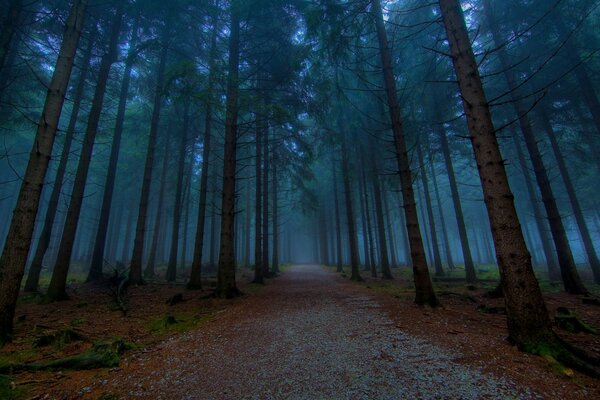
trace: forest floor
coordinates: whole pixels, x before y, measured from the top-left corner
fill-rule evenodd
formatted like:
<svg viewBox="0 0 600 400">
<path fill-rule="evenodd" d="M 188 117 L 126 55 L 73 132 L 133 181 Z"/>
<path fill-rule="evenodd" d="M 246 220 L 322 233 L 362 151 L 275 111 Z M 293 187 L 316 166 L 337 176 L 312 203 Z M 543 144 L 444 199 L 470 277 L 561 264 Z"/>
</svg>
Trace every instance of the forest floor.
<svg viewBox="0 0 600 400">
<path fill-rule="evenodd" d="M 437 290 L 444 307 L 434 310 L 413 305 L 410 281 L 401 277 L 406 271 L 394 270 L 398 278 L 391 282 L 367 277 L 364 283 L 349 282 L 344 276 L 318 266 L 294 266 L 263 287 L 247 284 L 249 276 L 239 277 L 240 285 L 248 295 L 234 300 L 217 300 L 205 297 L 209 292 L 186 292 L 181 285 L 152 285 L 129 289 L 126 315 L 117 309 L 105 289 L 77 286 L 70 301 L 45 305 L 37 304 L 28 296 L 22 297 L 17 312 L 17 340 L 0 351 L 0 363 L 41 361 L 89 351 L 99 342 L 122 342 L 125 350 L 118 367 L 76 371 L 24 372 L 5 377 L 10 387 L 0 394 L 0 398 L 57 399 L 85 398 L 106 400 L 120 398 L 185 399 L 366 399 L 437 398 L 454 399 L 509 398 L 583 399 L 600 398 L 600 382 L 563 368 L 543 358 L 522 353 L 508 343 L 505 318 L 501 313 L 502 301 L 483 298 L 483 287 L 466 288 L 464 283 L 436 283 Z M 580 319 L 593 326 L 600 326 L 599 306 L 582 304 L 580 298 L 552 292 L 546 296 L 551 315 L 559 305 L 573 310 Z M 600 352 L 599 335 L 565 332 L 561 335 L 591 351 Z M 80 335 L 54 335 L 58 340 L 50 345 L 40 341 L 51 333 L 73 331 Z M 183 292 L 183 302 L 173 305 L 166 304 L 167 299 Z"/>
</svg>

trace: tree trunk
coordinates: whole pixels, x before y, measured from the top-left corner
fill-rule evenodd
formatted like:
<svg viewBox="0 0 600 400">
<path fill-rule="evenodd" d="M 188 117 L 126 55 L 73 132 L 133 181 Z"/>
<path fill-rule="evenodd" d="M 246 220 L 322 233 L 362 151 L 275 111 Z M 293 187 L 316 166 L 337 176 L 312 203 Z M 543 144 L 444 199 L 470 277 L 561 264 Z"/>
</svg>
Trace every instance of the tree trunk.
<svg viewBox="0 0 600 400">
<path fill-rule="evenodd" d="M 259 107 L 259 111 L 256 115 L 256 142 L 255 179 L 256 183 L 255 194 L 255 252 L 254 279 L 253 283 L 264 283 L 263 269 L 262 244 L 262 200 L 263 196 L 262 181 L 262 149 L 263 126 L 260 120 L 263 116 L 260 101 L 257 107 Z"/>
<path fill-rule="evenodd" d="M 356 225 L 353 207 L 352 190 L 350 182 L 350 171 L 347 146 L 345 136 L 342 139 L 342 174 L 345 196 L 345 201 L 348 230 L 348 235 L 350 251 L 351 277 L 350 279 L 354 281 L 363 281 L 362 277 L 360 276 L 359 267 L 360 262 L 358 252 L 358 246 L 356 232 Z"/>
<path fill-rule="evenodd" d="M 262 255 L 263 259 L 262 264 L 263 272 L 263 276 L 267 278 L 270 274 L 269 267 L 269 173 L 270 165 L 269 134 L 269 128 L 268 123 L 266 120 L 267 116 L 266 112 L 263 116 L 264 120 L 260 122 L 263 124 L 264 142 L 263 140 L 264 148 L 263 155 L 264 159 L 263 174 L 263 204 L 262 202 L 263 209 L 262 216 L 263 220 L 262 227 L 263 230 L 262 235 Z"/>
<path fill-rule="evenodd" d="M 168 167 L 168 162 L 170 150 L 170 140 L 166 139 L 166 140 L 163 156 L 159 190 L 156 210 L 155 221 L 152 232 L 152 240 L 148 254 L 148 259 L 146 267 L 144 270 L 144 277 L 148 279 L 156 276 L 155 270 L 159 240 L 162 227 L 163 216 L 166 215 L 166 210 L 164 210 L 164 199 L 166 183 L 166 178 Z"/>
<path fill-rule="evenodd" d="M 405 215 L 410 247 L 410 251 L 413 267 L 414 280 L 416 291 L 415 302 L 420 305 L 427 304 L 434 307 L 440 304 L 434 292 L 427 264 L 419 223 L 412 185 L 412 176 L 410 165 L 397 96 L 395 79 L 393 71 L 391 53 L 385 29 L 380 0 L 374 0 L 372 3 L 383 69 L 383 74 L 394 139 L 396 154 L 399 170 Z"/>
<path fill-rule="evenodd" d="M 228 298 L 234 297 L 240 294 L 235 282 L 236 266 L 234 248 L 235 196 L 237 160 L 236 156 L 237 146 L 238 87 L 240 30 L 239 4 L 233 2 L 230 7 L 231 11 L 231 22 L 229 44 L 229 59 L 227 89 L 225 128 L 225 138 L 223 172 L 223 180 L 221 216 L 221 235 L 217 284 L 215 291 L 215 297 Z"/>
<path fill-rule="evenodd" d="M 377 161 L 375 160 L 374 149 L 371 149 L 371 164 L 372 168 L 371 173 L 371 180 L 373 184 L 374 201 L 376 216 L 376 222 L 378 233 L 378 239 L 379 260 L 383 279 L 392 279 L 388 256 L 387 242 L 386 238 L 383 206 Z M 372 269 L 372 277 L 374 275 Z"/>
<path fill-rule="evenodd" d="M 34 254 L 30 267 L 24 290 L 27 292 L 34 292 L 38 290 L 39 281 L 44 257 L 48 249 L 52 235 L 52 229 L 54 225 L 67 167 L 69 155 L 70 154 L 81 104 L 84 94 L 85 83 L 89 69 L 93 46 L 93 41 L 90 40 L 82 60 L 82 65 L 77 85 L 73 94 L 73 105 L 69 123 L 66 133 L 53 187 L 46 212 L 44 223 Z"/>
<path fill-rule="evenodd" d="M 115 126 L 108 167 L 104 188 L 103 198 L 92 258 L 92 262 L 87 279 L 87 282 L 96 281 L 102 277 L 107 230 L 112 204 L 116 175 L 117 166 L 119 155 L 125 115 L 127 100 L 131 78 L 131 73 L 136 54 L 134 50 L 137 42 L 137 31 L 139 18 L 136 18 L 132 30 L 132 36 L 129 44 L 131 49 L 127 57 L 121 88 Z"/>
<path fill-rule="evenodd" d="M 449 144 L 445 129 L 443 127 L 438 131 L 448 177 L 451 193 L 451 197 L 455 214 L 465 269 L 467 283 L 475 283 L 477 279 L 466 227 L 455 173 L 451 157 Z"/>
<path fill-rule="evenodd" d="M 185 203 L 185 208 L 183 211 L 184 215 L 183 222 L 183 239 L 181 249 L 180 268 L 185 269 L 187 264 L 188 256 L 188 242 L 189 226 L 190 206 L 192 194 L 191 189 L 192 176 L 194 165 L 194 157 L 195 155 L 192 150 L 186 173 L 186 180 L 184 184 L 184 188 L 183 203 Z"/>
<path fill-rule="evenodd" d="M 179 149 L 177 178 L 175 196 L 175 202 L 173 212 L 173 219 L 171 245 L 166 274 L 166 278 L 167 282 L 175 282 L 176 278 L 178 252 L 179 248 L 179 237 L 182 209 L 183 178 L 185 165 L 185 154 L 187 139 L 189 120 L 189 108 L 190 100 L 188 99 L 185 104 L 183 127 Z"/>
<path fill-rule="evenodd" d="M 389 246 L 390 252 L 390 261 L 391 267 L 397 267 L 398 263 L 396 253 L 396 245 L 395 236 L 392 224 L 393 217 L 392 216 L 392 211 L 389 207 L 387 194 L 384 191 L 383 195 L 384 215 L 388 216 L 385 219 L 387 225 L 388 239 Z"/>
<path fill-rule="evenodd" d="M 365 205 L 365 209 L 367 225 L 367 232 L 369 248 L 368 250 L 369 258 L 369 268 L 371 272 L 372 277 L 377 277 L 375 255 L 373 235 L 372 233 L 371 216 L 372 216 L 369 205 L 369 191 L 367 187 L 366 174 L 365 168 L 362 168 L 362 178 L 364 193 Z"/>
<path fill-rule="evenodd" d="M 81 210 L 92 153 L 102 111 L 105 93 L 111 67 L 118 57 L 118 41 L 124 14 L 124 2 L 118 5 L 111 30 L 107 53 L 102 58 L 98 74 L 97 82 L 83 142 L 74 182 L 69 206 L 53 273 L 46 295 L 46 299 L 54 301 L 68 298 L 66 291 L 66 282 Z"/>
<path fill-rule="evenodd" d="M 211 211 L 210 239 L 209 264 L 211 268 L 217 266 L 215 261 L 218 242 L 217 233 L 217 221 L 218 217 L 217 210 L 217 195 L 218 191 L 217 182 L 217 174 L 213 172 L 212 178 Z"/>
<path fill-rule="evenodd" d="M 435 169 L 433 154 L 431 147 L 428 154 L 430 169 L 434 191 L 435 196 L 439 213 L 442 233 L 442 237 L 444 242 L 444 247 L 447 265 L 449 270 L 454 270 L 454 262 L 452 256 L 449 238 L 446 224 L 441 200 L 438 186 L 437 175 Z"/>
<path fill-rule="evenodd" d="M 202 290 L 201 275 L 205 230 L 206 212 L 206 202 L 208 186 L 208 176 L 209 162 L 211 154 L 212 120 L 213 114 L 212 110 L 213 106 L 214 96 L 215 74 L 217 51 L 217 33 L 219 29 L 217 12 L 212 15 L 212 29 L 210 50 L 209 57 L 209 67 L 208 84 L 206 92 L 207 100 L 205 104 L 205 113 L 202 161 L 199 197 L 199 206 L 193 258 L 190 279 L 187 285 L 187 289 L 192 290 Z M 215 5 L 218 9 L 219 0 L 215 0 Z"/>
<path fill-rule="evenodd" d="M 121 261 L 124 265 L 128 263 L 128 259 L 130 252 L 131 236 L 133 228 L 133 211 L 129 207 L 127 214 L 127 220 L 125 230 L 125 236 L 122 245 L 121 257 Z"/>
<path fill-rule="evenodd" d="M 435 217 L 434 219 L 433 209 L 426 170 L 421 144 L 417 143 L 417 154 L 420 167 L 421 165 L 420 175 L 424 193 L 425 206 L 429 225 L 435 272 L 435 276 L 444 276 L 444 271 L 442 265 L 436 228 Z"/>
<path fill-rule="evenodd" d="M 370 259 L 368 238 L 367 221 L 367 212 L 365 207 L 366 185 L 364 179 L 362 179 L 364 175 L 364 152 L 361 151 L 361 166 L 360 171 L 361 177 L 358 181 L 359 185 L 359 193 L 358 193 L 360 202 L 359 202 L 361 218 L 362 232 L 363 240 L 362 240 L 364 256 L 364 271 L 369 271 L 371 266 Z"/>
<path fill-rule="evenodd" d="M 0 322 L 0 343 L 10 339 L 12 331 L 12 320 L 17 297 L 32 239 L 36 215 L 38 210 L 45 176 L 51 155 L 52 149 L 70 75 L 81 32 L 87 1 L 76 1 L 73 5 L 65 27 L 65 31 L 59 54 L 46 98 L 43 111 L 37 129 L 34 143 L 8 231 L 0 263 Z"/>
<path fill-rule="evenodd" d="M 549 279 L 554 281 L 560 279 L 559 271 L 556 262 L 555 253 L 546 227 L 545 218 L 539 205 L 538 200 L 527 163 L 521 148 L 521 146 L 515 132 L 513 132 L 513 142 L 515 146 L 520 166 L 522 172 L 529 198 L 533 211 L 536 224 L 547 264 Z"/>
<path fill-rule="evenodd" d="M 278 187 L 277 166 L 278 160 L 274 149 L 273 151 L 272 170 L 273 187 L 272 188 L 272 232 L 273 236 L 272 245 L 272 263 L 271 270 L 273 274 L 279 274 L 279 242 L 278 209 Z"/>
<path fill-rule="evenodd" d="M 588 292 L 582 282 L 575 265 L 574 259 L 554 195 L 551 186 L 547 171 L 543 163 L 542 157 L 525 107 L 522 103 L 515 78 L 511 71 L 511 65 L 508 59 L 505 48 L 500 46 L 503 42 L 491 10 L 489 0 L 484 0 L 485 11 L 495 44 L 498 48 L 498 54 L 508 87 L 511 91 L 511 97 L 514 110 L 519 120 L 519 124 L 534 168 L 534 172 L 546 211 L 555 245 L 564 286 L 566 291 L 571 294 L 587 294 Z"/>
<path fill-rule="evenodd" d="M 583 213 L 567 168 L 565 160 L 561 152 L 555 133 L 545 109 L 543 105 L 539 110 L 542 124 L 550 141 L 553 153 L 558 165 L 560 174 L 565 185 L 566 190 L 582 240 L 584 247 L 594 278 L 595 284 L 600 284 L 600 263 Z"/>
<path fill-rule="evenodd" d="M 250 211 L 251 205 L 251 189 L 250 180 L 248 180 L 246 186 L 246 197 L 245 220 L 245 234 L 244 241 L 245 239 L 244 252 L 244 260 L 243 262 L 246 269 L 250 268 L 250 253 L 251 239 L 250 241 L 251 233 L 251 215 Z"/>
<path fill-rule="evenodd" d="M 135 285 L 139 285 L 144 283 L 142 276 L 142 267 L 144 246 L 146 229 L 146 221 L 148 218 L 148 208 L 150 191 L 155 153 L 157 135 L 159 127 L 160 117 L 164 87 L 164 78 L 166 62 L 168 51 L 168 45 L 167 40 L 169 36 L 170 26 L 171 22 L 169 17 L 163 29 L 162 36 L 162 48 L 157 69 L 157 74 L 149 136 L 141 190 L 133 249 L 130 265 L 129 279 L 129 283 Z"/>
<path fill-rule="evenodd" d="M 484 195 L 484 200 L 489 216 L 501 277 L 501 282 L 505 300 L 509 333 L 511 339 L 522 349 L 555 342 L 548 313 L 537 281 L 532 268 L 530 254 L 527 250 L 514 204 L 514 197 L 509 186 L 503 159 L 497 142 L 489 108 L 468 34 L 461 5 L 458 0 L 438 0 L 450 46 L 454 68 L 458 81 Z"/>
<path fill-rule="evenodd" d="M 338 196 L 337 183 L 337 179 L 335 165 L 335 159 L 332 155 L 332 162 L 331 160 L 332 170 L 333 189 L 334 199 L 335 216 L 336 230 L 336 272 L 343 272 L 342 261 L 342 242 L 341 231 L 340 210 L 340 206 Z"/>
</svg>

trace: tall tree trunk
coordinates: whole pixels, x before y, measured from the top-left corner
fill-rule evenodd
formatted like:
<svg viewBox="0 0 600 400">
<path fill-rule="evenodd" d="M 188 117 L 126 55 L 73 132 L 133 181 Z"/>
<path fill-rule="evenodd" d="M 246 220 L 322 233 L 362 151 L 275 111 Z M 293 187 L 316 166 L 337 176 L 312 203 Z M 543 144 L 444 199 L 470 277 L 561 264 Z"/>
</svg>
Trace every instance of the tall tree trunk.
<svg viewBox="0 0 600 400">
<path fill-rule="evenodd" d="M 256 115 L 256 141 L 255 180 L 256 184 L 255 193 L 255 252 L 254 279 L 253 283 L 264 283 L 263 269 L 262 242 L 262 200 L 263 196 L 262 181 L 262 151 L 263 123 L 260 121 L 263 116 L 260 101 L 258 105 L 260 111 Z"/>
<path fill-rule="evenodd" d="M 505 300 L 510 338 L 522 349 L 547 343 L 554 343 L 554 338 L 548 313 L 537 281 L 532 268 L 530 254 L 527 250 L 514 204 L 514 197 L 510 189 L 502 157 L 496 137 L 496 133 L 472 48 L 460 2 L 456 0 L 439 0 L 442 15 L 452 55 L 452 60 L 458 81 L 484 195 L 484 199 L 490 221 L 501 277 L 501 282 Z"/>
<path fill-rule="evenodd" d="M 323 202 L 319 206 L 318 224 L 320 243 L 320 262 L 324 265 L 330 265 L 329 251 L 328 240 L 327 220 L 327 216 Z"/>
<path fill-rule="evenodd" d="M 518 92 L 518 86 L 515 78 L 511 71 L 511 66 L 505 48 L 501 46 L 503 42 L 491 10 L 489 0 L 484 0 L 486 16 L 495 43 L 498 48 L 498 54 L 508 87 L 511 91 L 511 97 L 514 110 L 519 120 L 519 124 L 534 168 L 534 172 L 546 211 L 555 245 L 564 286 L 566 291 L 571 294 L 587 294 L 588 292 L 582 282 L 577 270 L 563 223 L 551 186 L 547 171 L 543 163 L 542 157 L 525 107 Z"/>
<path fill-rule="evenodd" d="M 153 104 L 153 110 L 151 120 L 144 171 L 141 190 L 133 249 L 130 265 L 129 279 L 129 283 L 135 285 L 143 284 L 142 269 L 144 246 L 146 230 L 146 222 L 148 218 L 148 206 L 155 154 L 156 142 L 159 126 L 163 94 L 165 82 L 165 69 L 168 51 L 168 40 L 170 29 L 170 16 L 168 16 L 161 36 L 162 40 L 162 49 L 160 53 L 156 76 L 156 83 Z"/>
<path fill-rule="evenodd" d="M 175 197 L 175 201 L 173 213 L 173 219 L 171 245 L 166 275 L 166 280 L 169 282 L 175 282 L 176 278 L 178 252 L 179 248 L 179 238 L 182 210 L 183 179 L 185 164 L 185 153 L 187 141 L 189 118 L 189 110 L 190 98 L 185 103 L 183 129 L 179 148 L 178 161 L 178 167 Z"/>
<path fill-rule="evenodd" d="M 337 180 L 335 164 L 335 159 L 332 155 L 332 162 L 331 160 L 332 170 L 333 189 L 334 199 L 335 216 L 336 234 L 336 268 L 337 272 L 343 272 L 342 263 L 342 241 L 341 232 L 340 209 L 340 205 L 338 197 Z"/>
<path fill-rule="evenodd" d="M 367 221 L 367 214 L 365 206 L 366 186 L 364 181 L 362 178 L 364 175 L 364 152 L 361 152 L 361 166 L 360 171 L 361 177 L 358 181 L 359 185 L 359 191 L 358 193 L 361 218 L 362 232 L 363 240 L 362 240 L 364 256 L 364 266 L 363 271 L 370 271 L 370 259 L 368 238 Z"/>
<path fill-rule="evenodd" d="M 87 178 L 95 140 L 102 111 L 105 93 L 111 67 L 118 57 L 118 41 L 124 14 L 124 6 L 126 2 L 121 2 L 117 8 L 110 35 L 107 52 L 102 58 L 99 69 L 97 82 L 78 164 L 65 223 L 55 265 L 50 283 L 45 297 L 50 301 L 60 300 L 68 298 L 66 291 L 66 283 L 69 268 L 82 205 Z"/>
<path fill-rule="evenodd" d="M 412 176 L 403 129 L 403 125 L 397 95 L 395 78 L 393 71 L 391 53 L 385 29 L 380 0 L 373 0 L 372 5 L 375 20 L 383 71 L 383 75 L 391 121 L 397 160 L 399 169 L 406 223 L 409 239 L 411 257 L 413 265 L 413 272 L 416 291 L 415 302 L 420 305 L 427 304 L 433 307 L 438 306 L 439 302 L 434 292 L 428 268 L 421 234 L 412 184 Z"/>
<path fill-rule="evenodd" d="M 445 220 L 444 214 L 438 186 L 437 175 L 435 169 L 433 153 L 430 147 L 428 154 L 428 161 L 430 166 L 430 170 L 431 174 L 433 187 L 440 219 L 442 234 L 442 238 L 444 243 L 444 247 L 447 265 L 449 270 L 454 270 L 454 262 L 452 256 L 446 223 Z"/>
<path fill-rule="evenodd" d="M 442 265 L 436 228 L 435 218 L 433 213 L 433 209 L 426 170 L 421 144 L 417 143 L 417 154 L 420 167 L 421 165 L 420 175 L 424 193 L 425 206 L 428 220 L 431 240 L 431 244 L 433 256 L 435 271 L 435 276 L 444 276 L 444 271 Z"/>
<path fill-rule="evenodd" d="M 368 247 L 369 261 L 369 268 L 371 272 L 372 277 L 377 277 L 376 269 L 376 265 L 374 245 L 371 222 L 371 216 L 372 216 L 369 205 L 369 191 L 367 187 L 366 174 L 365 168 L 362 168 L 362 178 L 364 193 L 365 205 L 365 209 L 367 225 L 367 232 L 369 248 Z"/>
<path fill-rule="evenodd" d="M 46 212 L 44 223 L 34 254 L 30 267 L 24 290 L 27 292 L 34 292 L 38 290 L 39 280 L 44 258 L 49 246 L 61 194 L 70 153 L 81 104 L 84 94 L 85 83 L 89 69 L 93 46 L 93 41 L 90 40 L 83 57 L 81 71 L 79 76 L 77 85 L 73 94 L 73 105 L 69 123 L 66 133 L 53 187 Z"/>
<path fill-rule="evenodd" d="M 217 177 L 216 170 L 212 176 L 212 180 L 211 184 L 212 188 L 211 198 L 211 216 L 209 252 L 209 264 L 211 268 L 216 266 L 216 257 L 217 247 L 219 243 L 217 235 L 217 222 L 218 218 L 217 209 L 217 200 L 218 194 Z"/>
<path fill-rule="evenodd" d="M 134 212 L 129 207 L 127 215 L 128 214 L 125 230 L 125 236 L 123 241 L 123 245 L 121 255 L 121 261 L 123 264 L 127 264 L 128 260 L 131 241 L 131 236 L 133 229 L 133 220 Z"/>
<path fill-rule="evenodd" d="M 358 252 L 358 246 L 356 232 L 356 225 L 353 209 L 352 189 L 350 182 L 350 171 L 346 139 L 342 137 L 342 174 L 345 196 L 345 204 L 348 228 L 348 235 L 350 251 L 351 277 L 350 279 L 354 281 L 363 281 L 362 277 L 360 276 L 359 267 L 360 262 Z"/>
<path fill-rule="evenodd" d="M 276 153 L 274 148 L 273 152 L 272 169 L 273 186 L 272 187 L 272 232 L 273 236 L 272 245 L 272 263 L 271 270 L 273 274 L 279 274 L 279 244 L 278 199 L 278 186 L 277 165 L 278 161 Z"/>
<path fill-rule="evenodd" d="M 166 183 L 166 178 L 168 167 L 168 162 L 170 150 L 170 145 L 171 141 L 167 139 L 166 142 L 163 155 L 158 198 L 156 210 L 155 221 L 152 232 L 152 240 L 148 254 L 148 259 L 146 267 L 144 270 L 144 277 L 148 279 L 153 278 L 156 276 L 155 270 L 160 233 L 163 231 L 162 226 L 163 217 L 167 214 L 164 205 L 164 199 Z"/>
<path fill-rule="evenodd" d="M 264 158 L 263 177 L 263 204 L 262 202 L 263 209 L 262 216 L 263 220 L 262 227 L 263 231 L 262 236 L 262 255 L 263 259 L 262 264 L 263 272 L 263 276 L 267 277 L 270 275 L 269 266 L 269 173 L 270 165 L 269 132 L 269 128 L 267 120 L 267 114 L 262 115 L 264 119 L 261 123 L 263 124 L 264 140 L 263 142 L 264 146 L 264 150 L 263 154 Z"/>
<path fill-rule="evenodd" d="M 87 279 L 87 282 L 96 281 L 102 277 L 107 230 L 112 204 L 116 175 L 117 166 L 124 123 L 127 100 L 131 78 L 131 72 L 136 55 L 134 50 L 137 42 L 137 32 L 139 16 L 133 24 L 131 40 L 129 44 L 131 49 L 127 57 L 125 67 L 120 93 L 119 101 L 113 138 L 107 173 L 105 180 L 103 198 L 92 258 L 92 262 Z"/>
<path fill-rule="evenodd" d="M 215 296 L 223 298 L 230 298 L 240 295 L 235 282 L 236 266 L 234 250 L 235 194 L 237 158 L 236 159 L 237 145 L 238 88 L 240 29 L 239 4 L 234 1 L 231 5 L 231 22 L 229 44 L 229 59 L 225 126 L 225 139 L 223 171 L 223 180 L 221 216 L 221 235 L 217 284 L 215 291 Z"/>
<path fill-rule="evenodd" d="M 190 209 L 191 197 L 191 188 L 192 176 L 194 164 L 194 155 L 192 151 L 188 165 L 188 168 L 186 172 L 186 181 L 184 184 L 184 189 L 183 202 L 185 203 L 185 207 L 183 211 L 184 215 L 183 222 L 183 239 L 181 249 L 180 268 L 185 269 L 187 264 L 188 256 L 188 244 L 189 222 Z"/>
<path fill-rule="evenodd" d="M 550 141 L 553 153 L 558 165 L 560 174 L 564 183 L 565 187 L 583 243 L 587 258 L 593 273 L 595 283 L 600 285 L 600 263 L 583 213 L 573 184 L 567 168 L 566 163 L 559 146 L 554 130 L 543 105 L 539 110 L 542 124 Z"/>
<path fill-rule="evenodd" d="M 383 206 L 381 188 L 379 177 L 378 165 L 375 159 L 374 150 L 372 148 L 370 153 L 372 170 L 371 171 L 371 179 L 373 186 L 374 201 L 376 216 L 376 222 L 378 233 L 378 245 L 380 266 L 383 279 L 392 279 L 388 256 L 387 241 L 385 231 L 385 227 Z M 373 275 L 373 269 L 372 271 L 372 277 Z"/>
<path fill-rule="evenodd" d="M 250 264 L 251 228 L 251 215 L 250 211 L 251 205 L 251 186 L 248 179 L 246 186 L 246 197 L 245 220 L 245 234 L 244 241 L 245 239 L 244 252 L 244 260 L 243 262 L 246 269 L 250 268 Z"/>
<path fill-rule="evenodd" d="M 449 182 L 451 192 L 451 196 L 458 230 L 465 269 L 467 283 L 475 283 L 477 279 L 466 227 L 462 207 L 460 196 L 453 164 L 451 157 L 449 145 L 445 130 L 442 125 L 438 132 L 443 155 Z"/>
<path fill-rule="evenodd" d="M 539 205 L 538 200 L 527 163 L 520 144 L 515 132 L 513 132 L 513 140 L 519 161 L 520 168 L 522 172 L 531 205 L 533 212 L 536 225 L 540 238 L 546 261 L 550 280 L 559 280 L 560 276 L 558 266 L 556 263 L 555 253 L 546 227 L 545 218 Z"/>
<path fill-rule="evenodd" d="M 201 275 L 205 230 L 206 212 L 206 202 L 208 186 L 208 178 L 209 162 L 211 154 L 211 146 L 213 109 L 215 77 L 215 66 L 217 54 L 217 35 L 219 28 L 217 11 L 212 15 L 212 26 L 211 41 L 209 57 L 209 68 L 208 83 L 206 93 L 207 99 L 205 105 L 205 113 L 202 161 L 200 182 L 199 201 L 199 206 L 195 239 L 194 250 L 190 279 L 187 285 L 187 289 L 192 290 L 202 290 Z M 216 9 L 218 10 L 219 0 L 215 0 Z"/>
<path fill-rule="evenodd" d="M 382 194 L 383 197 L 384 215 L 388 217 L 385 220 L 387 225 L 388 239 L 390 254 L 390 259 L 391 267 L 397 267 L 398 263 L 396 255 L 396 244 L 394 232 L 392 224 L 393 217 L 391 208 L 389 206 L 387 193 L 386 195 L 385 190 Z"/>
</svg>

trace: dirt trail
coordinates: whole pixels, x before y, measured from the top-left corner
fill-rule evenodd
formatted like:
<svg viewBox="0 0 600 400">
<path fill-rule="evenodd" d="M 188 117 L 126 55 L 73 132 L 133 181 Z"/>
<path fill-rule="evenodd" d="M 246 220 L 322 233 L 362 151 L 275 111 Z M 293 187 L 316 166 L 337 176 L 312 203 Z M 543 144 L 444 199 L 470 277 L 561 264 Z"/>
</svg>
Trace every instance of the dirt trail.
<svg viewBox="0 0 600 400">
<path fill-rule="evenodd" d="M 258 293 L 229 308 L 213 320 L 194 331 L 173 337 L 146 353 L 135 354 L 122 361 L 122 368 L 111 373 L 107 378 L 81 390 L 88 397 L 96 398 L 103 393 L 113 393 L 125 398 L 190 399 L 387 399 L 421 398 L 428 399 L 539 398 L 528 390 L 504 379 L 499 379 L 453 361 L 461 354 L 450 354 L 436 346 L 403 333 L 386 314 L 376 299 L 361 287 L 341 280 L 317 266 L 294 266 Z"/>
</svg>

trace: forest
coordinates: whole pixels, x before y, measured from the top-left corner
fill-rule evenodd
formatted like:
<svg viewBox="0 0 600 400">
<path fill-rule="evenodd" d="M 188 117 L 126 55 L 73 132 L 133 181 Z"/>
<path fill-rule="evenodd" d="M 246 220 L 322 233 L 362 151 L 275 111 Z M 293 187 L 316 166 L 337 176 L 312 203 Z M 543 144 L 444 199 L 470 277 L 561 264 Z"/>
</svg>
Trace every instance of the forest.
<svg viewBox="0 0 600 400">
<path fill-rule="evenodd" d="M 600 395 L 600 0 L 169 0 L 0 0 L 0 398 L 474 398 L 593 398 Z M 380 355 L 363 365 L 361 354 L 373 351 Z"/>
</svg>

